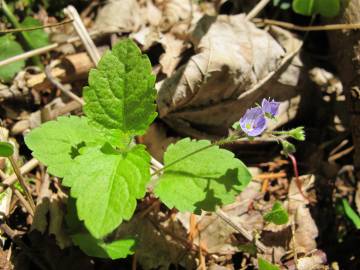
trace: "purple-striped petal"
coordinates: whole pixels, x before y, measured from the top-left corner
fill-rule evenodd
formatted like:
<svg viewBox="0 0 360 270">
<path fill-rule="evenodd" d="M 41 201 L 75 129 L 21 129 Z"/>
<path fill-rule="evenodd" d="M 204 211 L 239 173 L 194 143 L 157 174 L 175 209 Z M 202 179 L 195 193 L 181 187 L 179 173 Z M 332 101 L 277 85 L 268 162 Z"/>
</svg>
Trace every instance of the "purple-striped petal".
<svg viewBox="0 0 360 270">
<path fill-rule="evenodd" d="M 273 100 L 271 101 L 272 100 L 263 99 L 262 102 L 261 107 L 265 116 L 267 116 L 271 118 L 277 115 L 280 103 Z"/>
<path fill-rule="evenodd" d="M 248 109 L 244 115 L 240 120 L 240 126 L 241 128 L 247 135 L 252 137 L 260 135 L 266 128 L 266 121 L 262 108 L 258 107 Z"/>
</svg>

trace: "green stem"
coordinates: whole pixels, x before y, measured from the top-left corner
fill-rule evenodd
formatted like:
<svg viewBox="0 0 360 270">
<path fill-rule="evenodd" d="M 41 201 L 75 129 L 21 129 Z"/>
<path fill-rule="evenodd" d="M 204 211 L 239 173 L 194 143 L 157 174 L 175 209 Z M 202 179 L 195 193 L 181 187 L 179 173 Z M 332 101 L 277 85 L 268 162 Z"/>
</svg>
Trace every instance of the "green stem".
<svg viewBox="0 0 360 270">
<path fill-rule="evenodd" d="M 241 138 L 239 135 L 235 134 L 233 135 L 228 137 L 217 141 L 212 144 L 206 146 L 198 149 L 197 150 L 186 155 L 166 165 L 152 173 L 151 176 L 155 176 L 169 167 L 193 155 L 203 151 L 210 148 L 214 146 L 219 146 L 227 143 L 231 143 L 234 142 L 240 138 Z"/>
<path fill-rule="evenodd" d="M 1 4 L 2 10 L 9 21 L 13 26 L 15 28 L 22 28 L 21 24 L 20 24 L 15 16 L 9 8 L 5 1 L 6 0 L 1 0 Z M 19 32 L 19 34 L 18 35 L 24 46 L 27 50 L 30 50 L 37 49 L 32 46 L 31 39 L 28 33 L 26 32 Z M 31 58 L 33 64 L 42 67 L 42 65 L 39 56 L 35 56 Z"/>
</svg>

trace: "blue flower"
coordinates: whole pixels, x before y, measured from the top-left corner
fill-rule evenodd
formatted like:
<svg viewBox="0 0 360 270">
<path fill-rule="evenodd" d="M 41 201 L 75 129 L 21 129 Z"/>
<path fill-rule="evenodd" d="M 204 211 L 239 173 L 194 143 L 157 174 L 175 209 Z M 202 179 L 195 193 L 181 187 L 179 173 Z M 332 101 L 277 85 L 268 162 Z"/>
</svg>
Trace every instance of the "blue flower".
<svg viewBox="0 0 360 270">
<path fill-rule="evenodd" d="M 272 100 L 263 99 L 262 102 L 261 107 L 266 117 L 271 118 L 272 118 L 277 115 L 280 103 L 273 100 L 271 101 Z"/>
<path fill-rule="evenodd" d="M 249 109 L 248 109 L 244 115 L 240 120 L 240 126 L 243 131 L 249 136 L 253 136 L 252 137 L 260 135 L 266 128 L 266 121 L 263 110 L 261 107 L 257 107 Z"/>
</svg>

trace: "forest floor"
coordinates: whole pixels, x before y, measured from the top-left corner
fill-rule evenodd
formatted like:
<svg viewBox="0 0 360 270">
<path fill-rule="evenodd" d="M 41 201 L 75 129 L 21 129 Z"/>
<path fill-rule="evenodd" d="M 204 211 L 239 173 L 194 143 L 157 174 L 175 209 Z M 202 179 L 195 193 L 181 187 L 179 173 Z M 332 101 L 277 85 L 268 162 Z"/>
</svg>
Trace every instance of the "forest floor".
<svg viewBox="0 0 360 270">
<path fill-rule="evenodd" d="M 0 158 L 1 200 L 1 232 L 0 269 L 210 269 L 257 269 L 257 254 L 279 266 L 275 269 L 360 269 L 360 225 L 355 216 L 360 213 L 360 184 L 356 182 L 353 161 L 354 149 L 343 83 L 337 76 L 326 31 L 311 32 L 289 29 L 288 23 L 305 26 L 323 24 L 321 18 L 312 19 L 274 5 L 272 1 L 262 8 L 255 8 L 256 1 L 135 0 L 93 1 L 43 1 L 22 0 L 7 2 L 18 26 L 4 12 L 0 13 L 0 98 L 1 140 L 10 142 L 16 147 L 14 157 L 28 185 L 37 206 L 33 217 L 15 195 L 15 190 L 23 191 L 16 181 L 12 166 L 6 158 Z M 252 141 L 242 140 L 223 146 L 248 166 L 252 175 L 252 181 L 233 203 L 222 208 L 225 218 L 213 213 L 192 214 L 179 212 L 160 203 L 150 191 L 139 203 L 135 213 L 128 225 L 139 235 L 140 241 L 133 256 L 116 260 L 92 257 L 71 242 L 65 222 L 69 192 L 61 183 L 61 179 L 48 174 L 46 167 L 33 157 L 24 142 L 24 136 L 42 123 L 53 120 L 62 115 L 82 115 L 82 88 L 88 84 L 88 73 L 97 63 L 96 58 L 124 38 L 131 38 L 149 58 L 156 78 L 158 116 L 145 135 L 137 137 L 137 142 L 145 144 L 152 157 L 162 163 L 166 148 L 184 137 L 216 141 L 233 132 L 232 124 L 239 120 L 247 109 L 269 97 L 280 102 L 279 115 L 267 130 L 286 130 L 300 126 L 305 127 L 306 141 L 294 142 L 296 149 L 293 158 L 283 155 L 281 145 L 266 134 Z M 276 201 L 281 202 L 289 214 L 289 223 L 276 225 L 264 221 L 263 215 L 270 211 Z M 258 241 L 248 241 L 239 227 L 229 225 L 228 218 Z M 278 26 L 270 25 L 262 19 L 269 19 L 283 23 Z M 353 213 L 346 212 L 346 201 L 353 208 Z M 65 8 L 75 2 L 75 9 Z"/>
</svg>

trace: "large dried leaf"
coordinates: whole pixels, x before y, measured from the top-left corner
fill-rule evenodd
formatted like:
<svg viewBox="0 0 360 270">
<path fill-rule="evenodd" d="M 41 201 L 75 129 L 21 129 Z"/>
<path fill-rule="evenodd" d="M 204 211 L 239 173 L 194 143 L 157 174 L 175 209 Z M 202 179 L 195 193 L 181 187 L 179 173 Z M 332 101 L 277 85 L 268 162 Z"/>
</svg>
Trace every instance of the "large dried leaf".
<svg viewBox="0 0 360 270">
<path fill-rule="evenodd" d="M 160 115 L 163 119 L 183 132 L 188 133 L 186 127 L 199 125 L 203 131 L 207 127 L 219 130 L 230 126 L 241 117 L 245 110 L 261 98 L 270 96 L 274 97 L 278 96 L 287 101 L 298 92 L 297 86 L 300 74 L 301 62 L 297 61 L 290 65 L 290 61 L 299 47 L 300 42 L 291 36 L 281 33 L 278 41 L 266 31 L 259 29 L 252 23 L 247 20 L 244 15 L 228 16 L 223 15 L 216 17 L 205 16 L 200 20 L 192 34 L 191 38 L 196 54 L 190 58 L 188 62 L 173 73 L 171 77 L 158 84 L 159 94 L 157 99 Z M 264 83 L 274 76 L 271 85 Z M 285 109 L 289 108 L 289 104 L 284 105 Z M 288 67 L 287 73 L 282 73 Z M 278 70 L 281 65 L 282 69 Z"/>
</svg>

